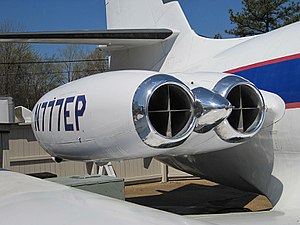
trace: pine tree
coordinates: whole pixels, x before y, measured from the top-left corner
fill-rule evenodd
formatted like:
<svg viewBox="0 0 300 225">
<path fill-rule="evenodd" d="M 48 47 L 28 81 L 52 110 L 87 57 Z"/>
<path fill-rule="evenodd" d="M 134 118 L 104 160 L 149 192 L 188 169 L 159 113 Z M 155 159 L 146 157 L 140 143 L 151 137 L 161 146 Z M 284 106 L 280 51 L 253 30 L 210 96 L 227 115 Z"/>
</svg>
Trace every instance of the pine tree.
<svg viewBox="0 0 300 225">
<path fill-rule="evenodd" d="M 289 24 L 300 20 L 300 3 L 293 0 L 242 0 L 243 7 L 241 12 L 234 13 L 232 9 L 229 10 L 230 18 L 232 24 L 236 24 L 236 27 L 230 30 L 225 30 L 226 33 L 241 37 L 255 35 L 268 32 L 270 31 Z"/>
</svg>

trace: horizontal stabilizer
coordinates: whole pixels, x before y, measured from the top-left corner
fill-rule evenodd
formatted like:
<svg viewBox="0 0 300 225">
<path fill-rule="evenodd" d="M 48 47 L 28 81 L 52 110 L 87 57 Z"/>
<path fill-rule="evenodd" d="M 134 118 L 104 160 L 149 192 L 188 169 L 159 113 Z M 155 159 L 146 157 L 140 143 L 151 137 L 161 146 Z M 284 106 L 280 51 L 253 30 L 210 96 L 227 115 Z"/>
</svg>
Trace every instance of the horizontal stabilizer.
<svg viewBox="0 0 300 225">
<path fill-rule="evenodd" d="M 6 33 L 0 33 L 0 43 L 38 43 L 61 44 L 87 44 L 108 45 L 106 46 L 114 45 L 139 46 L 153 44 L 164 40 L 169 38 L 173 33 L 173 31 L 168 29 L 115 29 L 111 30 L 104 30 L 82 31 L 69 31 L 47 32 Z"/>
</svg>

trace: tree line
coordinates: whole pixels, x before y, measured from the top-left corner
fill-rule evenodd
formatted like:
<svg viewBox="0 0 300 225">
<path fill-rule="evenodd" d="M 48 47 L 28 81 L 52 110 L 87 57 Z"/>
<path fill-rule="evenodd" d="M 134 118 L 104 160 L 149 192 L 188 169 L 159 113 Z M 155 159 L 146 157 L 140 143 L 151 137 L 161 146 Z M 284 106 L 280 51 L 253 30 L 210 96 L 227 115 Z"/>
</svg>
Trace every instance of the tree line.
<svg viewBox="0 0 300 225">
<path fill-rule="evenodd" d="M 231 23 L 235 25 L 233 29 L 225 30 L 226 33 L 236 36 L 242 37 L 255 35 L 265 33 L 298 21 L 300 20 L 300 5 L 299 0 L 293 1 L 295 0 L 243 0 L 242 3 L 243 7 L 241 11 L 236 13 L 231 9 L 229 9 L 229 12 Z"/>
<path fill-rule="evenodd" d="M 232 29 L 226 29 L 224 33 L 238 37 L 252 36 L 268 32 L 273 30 L 290 24 L 296 22 L 300 20 L 300 5 L 299 0 L 242 0 L 242 8 L 240 12 L 236 12 L 235 13 L 233 9 L 229 9 L 229 18 L 231 22 L 234 26 Z M 217 33 L 214 38 L 218 39 L 222 38 L 222 34 Z"/>
<path fill-rule="evenodd" d="M 21 105 L 26 107 L 32 109 L 39 98 L 49 91 L 63 84 L 89 75 L 103 72 L 108 70 L 108 61 L 102 51 L 97 48 L 93 51 L 87 50 L 84 46 L 78 45 L 68 45 L 60 50 L 57 55 L 49 56 L 44 56 L 34 49 L 32 45 L 27 43 L 0 43 L 0 96 L 9 96 L 13 97 L 15 105 Z M 11 32 L 20 31 L 20 28 L 9 22 L 0 23 L 0 32 Z"/>
</svg>

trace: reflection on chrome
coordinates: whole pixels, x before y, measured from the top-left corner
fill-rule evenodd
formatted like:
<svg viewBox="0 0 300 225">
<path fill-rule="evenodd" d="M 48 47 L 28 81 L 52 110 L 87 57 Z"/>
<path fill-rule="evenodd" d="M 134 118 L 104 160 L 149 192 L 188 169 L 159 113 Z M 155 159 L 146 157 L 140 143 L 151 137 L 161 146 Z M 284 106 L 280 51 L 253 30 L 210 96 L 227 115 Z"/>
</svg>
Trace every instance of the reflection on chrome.
<svg viewBox="0 0 300 225">
<path fill-rule="evenodd" d="M 263 98 L 259 90 L 250 82 L 242 78 L 233 75 L 225 77 L 216 84 L 212 91 L 201 87 L 196 88 L 191 91 L 184 83 L 172 76 L 163 74 L 159 74 L 150 77 L 140 84 L 134 95 L 132 106 L 132 112 L 134 124 L 137 132 L 142 141 L 148 146 L 156 148 L 169 148 L 177 146 L 183 143 L 190 135 L 194 131 L 198 133 L 207 133 L 213 129 L 222 140 L 229 142 L 242 142 L 254 136 L 260 129 L 264 120 L 265 106 Z"/>
<path fill-rule="evenodd" d="M 192 90 L 195 97 L 195 106 L 200 108 L 201 106 L 201 111 L 197 110 L 202 113 L 197 115 L 196 126 L 194 131 L 198 133 L 205 133 L 211 130 L 218 125 L 231 114 L 232 110 L 231 103 L 226 99 L 220 95 L 202 87 L 199 87 Z"/>
<path fill-rule="evenodd" d="M 195 119 L 194 98 L 192 93 L 187 86 L 177 79 L 168 75 L 160 74 L 148 78 L 139 86 L 134 96 L 132 107 L 133 119 L 138 134 L 144 143 L 151 147 L 158 148 L 169 148 L 177 146 L 184 142 L 190 135 L 193 131 L 195 126 Z"/>
<path fill-rule="evenodd" d="M 254 136 L 260 129 L 262 125 L 264 120 L 265 108 L 265 104 L 262 96 L 259 90 L 250 82 L 240 77 L 234 76 L 227 76 L 218 82 L 214 88 L 213 91 L 219 94 L 224 97 L 230 102 L 233 107 L 232 112 L 228 118 L 215 128 L 216 133 L 218 134 L 220 138 L 226 141 L 231 142 L 241 142 L 246 140 Z"/>
</svg>

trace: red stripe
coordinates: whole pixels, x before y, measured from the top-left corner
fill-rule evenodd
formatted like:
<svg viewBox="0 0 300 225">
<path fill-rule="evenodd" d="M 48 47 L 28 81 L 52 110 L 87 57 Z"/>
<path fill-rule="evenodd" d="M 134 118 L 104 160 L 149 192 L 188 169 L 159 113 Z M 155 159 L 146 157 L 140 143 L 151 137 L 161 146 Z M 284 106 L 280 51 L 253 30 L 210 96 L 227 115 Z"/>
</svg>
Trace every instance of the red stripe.
<svg viewBox="0 0 300 225">
<path fill-rule="evenodd" d="M 289 109 L 300 108 L 300 102 L 295 102 L 297 103 L 287 103 L 286 105 L 286 109 Z"/>
<path fill-rule="evenodd" d="M 286 61 L 295 59 L 300 58 L 300 53 L 296 54 L 279 58 L 257 63 L 245 66 L 239 68 L 226 71 L 224 72 L 227 73 L 234 73 L 250 69 L 254 68 L 268 65 L 277 63 Z"/>
</svg>

